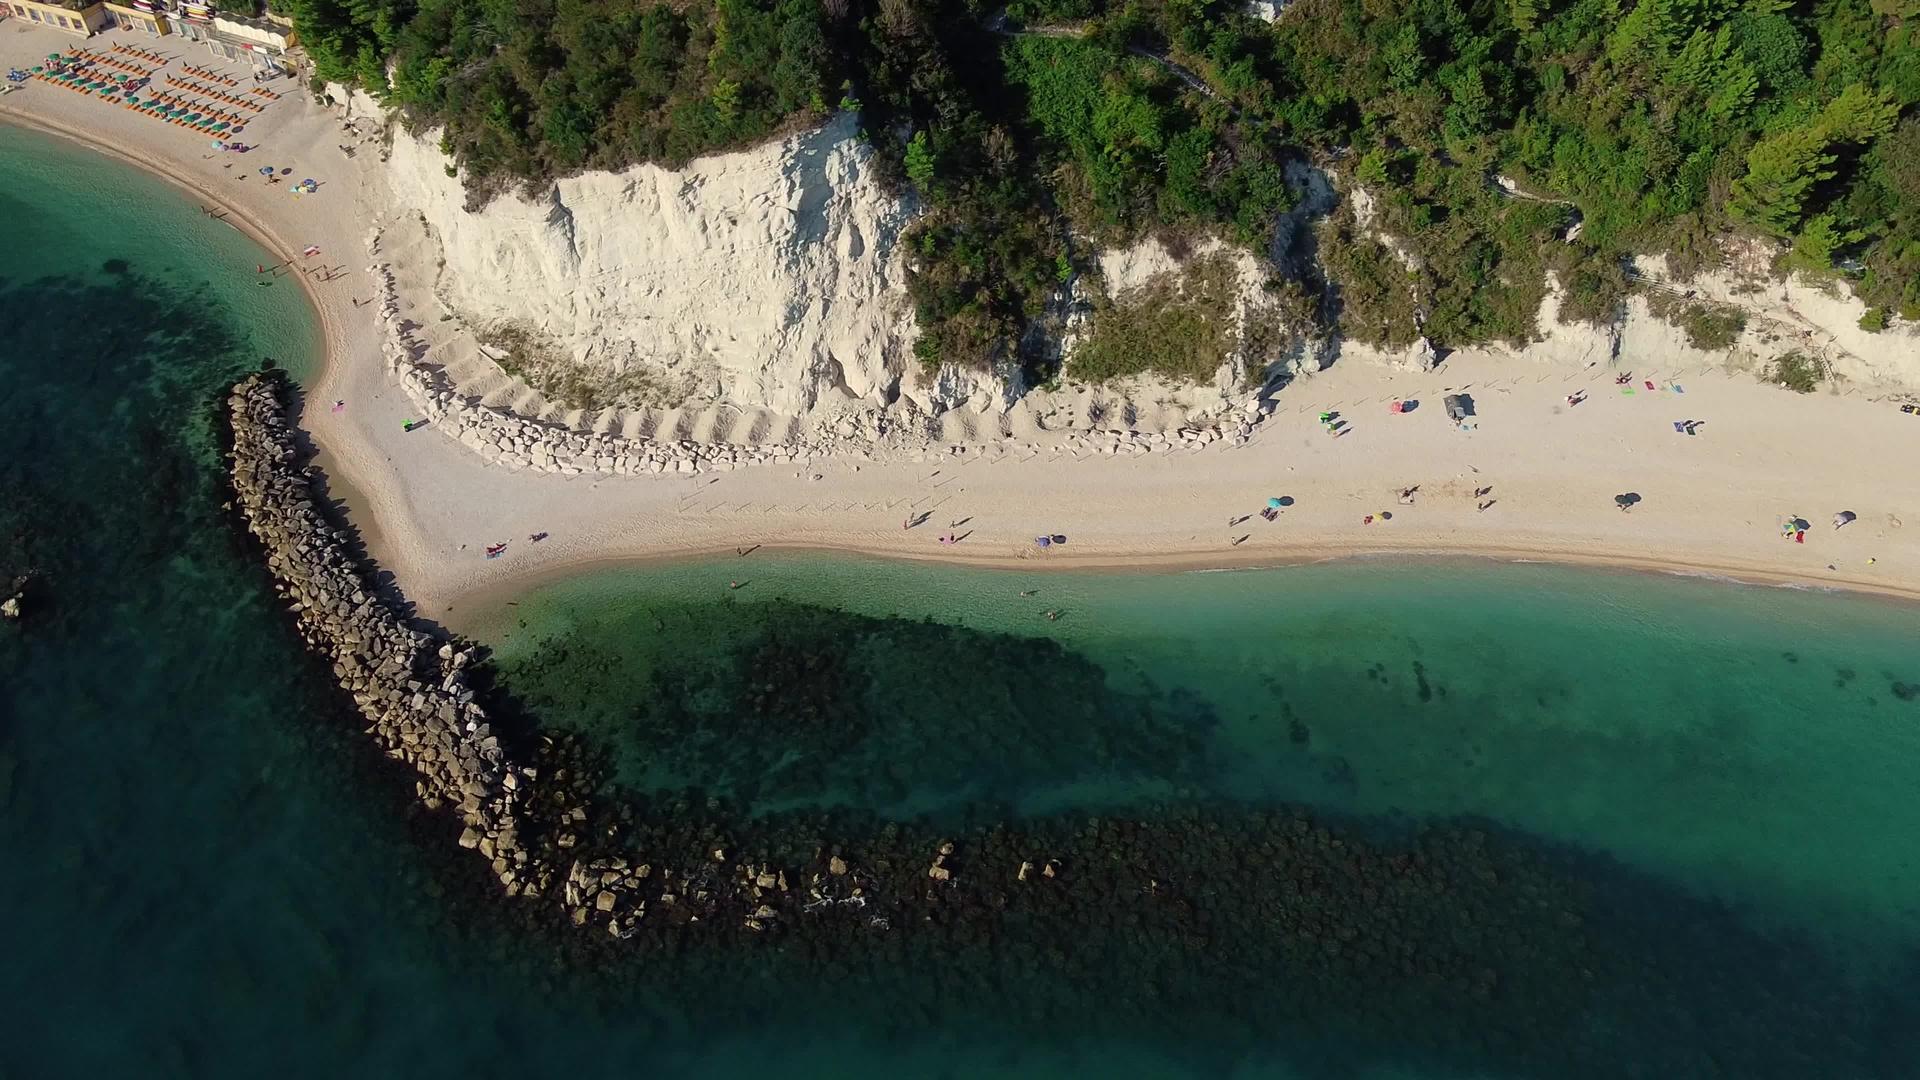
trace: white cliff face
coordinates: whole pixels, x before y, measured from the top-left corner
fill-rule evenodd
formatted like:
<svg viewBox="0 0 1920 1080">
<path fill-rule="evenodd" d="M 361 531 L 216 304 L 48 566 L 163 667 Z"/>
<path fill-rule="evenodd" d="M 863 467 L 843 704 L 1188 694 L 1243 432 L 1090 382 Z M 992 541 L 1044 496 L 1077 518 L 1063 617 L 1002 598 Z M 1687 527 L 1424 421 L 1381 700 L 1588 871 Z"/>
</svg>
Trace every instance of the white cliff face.
<svg viewBox="0 0 1920 1080">
<path fill-rule="evenodd" d="M 1920 325 L 1897 320 L 1879 333 L 1861 329 L 1859 321 L 1867 309 L 1843 283 L 1825 284 L 1794 275 L 1787 278 L 1745 279 L 1729 271 L 1706 272 L 1687 282 L 1671 282 L 1663 257 L 1645 257 L 1635 260 L 1636 268 L 1645 278 L 1705 300 L 1737 307 L 1748 315 L 1748 327 L 1740 342 L 1763 361 L 1796 350 L 1821 358 L 1834 374 L 1865 387 L 1906 391 L 1920 389 Z"/>
<path fill-rule="evenodd" d="M 419 212 L 440 243 L 445 263 L 436 288 L 448 306 L 478 328 L 509 319 L 536 327 L 590 370 L 615 374 L 639 369 L 696 400 L 725 401 L 797 415 L 838 401 L 891 402 L 918 368 L 910 352 L 915 331 L 898 243 L 911 211 L 877 184 L 850 115 L 747 152 L 698 159 L 677 172 L 651 166 L 564 179 L 539 199 L 502 195 L 477 213 L 465 211 L 466 194 L 437 147 L 437 134 L 395 137 L 388 176 L 399 208 Z"/>
<path fill-rule="evenodd" d="M 1234 397 L 1243 382 L 1245 335 L 1247 327 L 1270 303 L 1263 286 L 1269 272 L 1260 259 L 1249 251 L 1214 238 L 1201 239 L 1187 255 L 1175 255 L 1153 236 L 1129 246 L 1100 252 L 1100 271 L 1108 296 L 1119 301 L 1150 286 L 1179 279 L 1195 261 L 1225 255 L 1234 275 L 1235 302 L 1231 316 L 1237 344 L 1233 352 L 1222 356 L 1211 383 L 1193 386 L 1163 386 L 1156 380 L 1142 380 L 1163 393 L 1187 397 L 1194 406 Z"/>
</svg>

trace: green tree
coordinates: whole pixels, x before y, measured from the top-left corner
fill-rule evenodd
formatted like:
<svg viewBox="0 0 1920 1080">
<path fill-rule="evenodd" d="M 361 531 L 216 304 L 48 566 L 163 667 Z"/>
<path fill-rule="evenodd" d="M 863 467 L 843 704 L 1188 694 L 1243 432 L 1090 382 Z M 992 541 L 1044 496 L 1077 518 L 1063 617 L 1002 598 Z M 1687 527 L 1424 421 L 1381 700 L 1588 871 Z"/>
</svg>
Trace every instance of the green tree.
<svg viewBox="0 0 1920 1080">
<path fill-rule="evenodd" d="M 907 145 L 904 160 L 904 167 L 909 181 L 924 195 L 931 196 L 934 192 L 934 185 L 937 173 L 936 156 L 925 130 L 916 132 Z"/>
<path fill-rule="evenodd" d="M 1747 156 L 1747 174 L 1732 185 L 1733 211 L 1744 220 L 1779 236 L 1791 235 L 1800 223 L 1805 197 L 1816 183 L 1833 178 L 1835 157 L 1827 151 L 1827 140 L 1822 131 L 1810 127 L 1793 129 L 1758 143 Z"/>
</svg>

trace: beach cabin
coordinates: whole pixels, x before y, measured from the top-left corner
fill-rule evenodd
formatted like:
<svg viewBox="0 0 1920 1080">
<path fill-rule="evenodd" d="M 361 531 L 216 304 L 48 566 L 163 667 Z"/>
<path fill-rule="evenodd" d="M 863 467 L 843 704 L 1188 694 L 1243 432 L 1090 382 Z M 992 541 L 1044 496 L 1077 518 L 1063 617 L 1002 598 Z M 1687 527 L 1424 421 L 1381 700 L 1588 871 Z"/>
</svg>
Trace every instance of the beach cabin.
<svg viewBox="0 0 1920 1080">
<path fill-rule="evenodd" d="M 157 0 L 128 0 L 124 3 L 108 1 L 103 6 L 113 17 L 117 25 L 122 29 L 141 32 L 151 36 L 165 36 L 171 32 L 167 18 Z"/>
<path fill-rule="evenodd" d="M 96 0 L 63 4 L 42 2 L 38 0 L 4 0 L 0 6 L 5 8 L 16 18 L 29 22 L 42 24 L 81 37 L 90 37 L 113 27 L 115 23 L 112 14 L 106 10 L 106 5 Z"/>
<path fill-rule="evenodd" d="M 231 59 L 244 59 L 258 69 L 277 70 L 285 66 L 283 61 L 289 49 L 297 45 L 297 38 L 290 19 L 270 13 L 258 18 L 220 13 L 213 20 L 214 37 L 210 47 Z"/>
<path fill-rule="evenodd" d="M 192 0 L 175 0 L 174 13 L 175 29 L 181 36 L 204 45 L 209 52 L 226 59 L 246 61 L 259 70 L 277 72 L 289 66 L 284 61 L 287 51 L 299 44 L 290 19 L 272 14 L 257 18 L 217 11 L 210 4 Z"/>
</svg>

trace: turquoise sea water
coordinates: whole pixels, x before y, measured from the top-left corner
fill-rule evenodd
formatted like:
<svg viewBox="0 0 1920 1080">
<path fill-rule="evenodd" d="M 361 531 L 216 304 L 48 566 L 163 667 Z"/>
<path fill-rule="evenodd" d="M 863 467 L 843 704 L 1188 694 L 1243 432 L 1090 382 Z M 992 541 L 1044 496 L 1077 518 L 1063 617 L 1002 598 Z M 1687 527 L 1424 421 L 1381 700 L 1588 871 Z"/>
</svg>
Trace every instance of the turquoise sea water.
<svg viewBox="0 0 1920 1080">
<path fill-rule="evenodd" d="M 957 910 L 872 937 L 834 930 L 705 947 L 693 936 L 634 955 L 586 947 L 495 900 L 442 821 L 407 807 L 412 781 L 380 760 L 297 643 L 252 555 L 223 517 L 214 404 L 234 375 L 273 355 L 298 373 L 314 353 L 313 319 L 290 286 L 254 287 L 254 248 L 170 190 L 74 148 L 0 128 L 0 215 L 12 232 L 0 276 L 0 571 L 41 571 L 30 622 L 0 628 L 0 913 L 10 944 L 0 975 L 4 1076 L 498 1075 L 602 1072 L 713 1076 L 1914 1076 L 1919 1058 L 1914 908 L 1920 897 L 1920 622 L 1911 608 L 1865 599 L 1526 566 L 1362 564 L 1226 574 L 1025 576 L 820 558 L 750 559 L 599 574 L 523 597 L 481 634 L 497 648 L 500 694 L 549 731 L 578 731 L 605 754 L 608 783 L 655 821 L 702 818 L 744 846 L 825 834 L 872 853 L 902 835 L 958 835 L 966 848 L 1018 844 L 1062 859 L 1062 899 Z"/>
<path fill-rule="evenodd" d="M 496 643 L 506 678 L 544 719 L 603 733 L 628 749 L 622 779 L 647 787 L 690 782 L 739 789 L 768 806 L 835 800 L 902 813 L 946 812 L 982 798 L 1009 802 L 1021 814 L 1220 793 L 1242 802 L 1303 801 L 1359 815 L 1477 815 L 1598 849 L 1732 904 L 1875 941 L 1892 934 L 1920 943 L 1920 705 L 1906 685 L 1920 682 L 1920 613 L 1906 604 L 1682 578 L 1479 562 L 1357 562 L 1257 571 L 1029 576 L 860 559 L 755 558 L 617 571 L 552 586 L 498 611 L 482 635 Z M 691 740 L 683 718 L 657 723 L 658 714 L 752 680 L 772 641 L 813 653 L 869 712 L 898 716 L 834 752 L 802 757 L 712 714 Z M 1098 693 L 1137 707 L 1106 718 L 1087 715 L 1095 694 L 1049 652 L 1056 641 L 1097 677 Z"/>
</svg>

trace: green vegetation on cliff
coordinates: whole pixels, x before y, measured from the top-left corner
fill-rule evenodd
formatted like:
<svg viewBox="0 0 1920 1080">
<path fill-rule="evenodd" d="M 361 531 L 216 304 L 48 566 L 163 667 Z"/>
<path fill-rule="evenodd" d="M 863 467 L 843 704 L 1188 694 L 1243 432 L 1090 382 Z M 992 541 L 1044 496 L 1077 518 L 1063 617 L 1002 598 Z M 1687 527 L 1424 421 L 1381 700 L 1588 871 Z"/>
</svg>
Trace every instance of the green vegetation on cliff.
<svg viewBox="0 0 1920 1080">
<path fill-rule="evenodd" d="M 1015 0 L 1002 17 L 967 0 L 516 0 L 288 0 L 322 77 L 356 81 L 446 132 L 477 194 L 584 169 L 685 158 L 751 142 L 851 105 L 894 181 L 913 191 L 926 211 L 909 239 L 923 360 L 979 365 L 1006 355 L 1077 267 L 1076 235 L 1107 244 L 1158 230 L 1216 229 L 1258 250 L 1293 197 L 1282 178 L 1288 156 L 1328 157 L 1375 197 L 1365 229 L 1348 216 L 1323 232 L 1317 253 L 1328 315 L 1356 337 L 1393 344 L 1423 334 L 1442 347 L 1531 336 L 1548 269 L 1566 285 L 1569 317 L 1607 319 L 1627 286 L 1622 255 L 1666 251 L 1683 273 L 1711 261 L 1717 237 L 1736 230 L 1784 242 L 1792 268 L 1844 274 L 1872 307 L 1920 318 L 1920 4 L 1912 0 L 1296 0 L 1269 24 L 1227 0 Z"/>
</svg>

